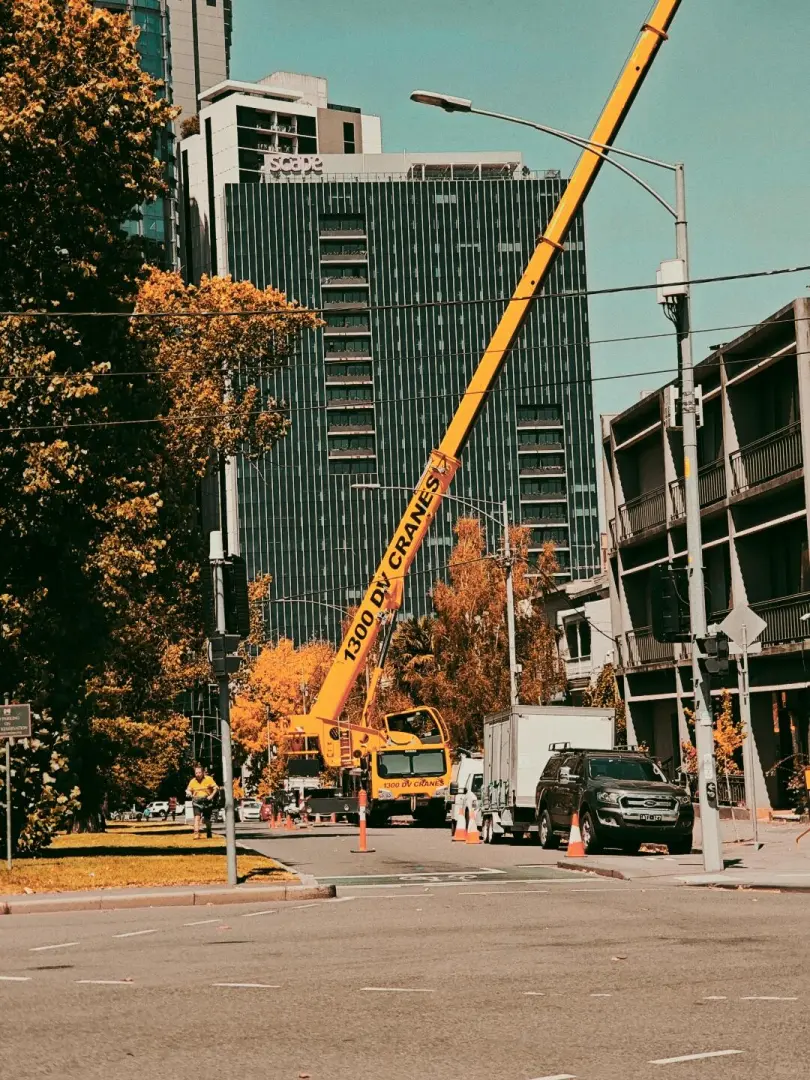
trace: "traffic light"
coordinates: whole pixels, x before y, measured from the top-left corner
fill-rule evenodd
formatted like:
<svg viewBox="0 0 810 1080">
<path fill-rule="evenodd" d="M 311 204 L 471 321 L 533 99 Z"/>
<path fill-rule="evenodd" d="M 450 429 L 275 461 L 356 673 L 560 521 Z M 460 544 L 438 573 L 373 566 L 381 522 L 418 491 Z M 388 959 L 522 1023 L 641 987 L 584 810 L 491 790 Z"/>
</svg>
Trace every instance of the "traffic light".
<svg viewBox="0 0 810 1080">
<path fill-rule="evenodd" d="M 226 629 L 229 634 L 237 634 L 243 638 L 249 637 L 250 631 L 250 608 L 246 561 L 239 556 L 230 556 L 223 566 L 226 616 Z"/>
<path fill-rule="evenodd" d="M 241 658 L 237 653 L 241 640 L 239 634 L 218 634 L 209 639 L 209 655 L 215 675 L 219 676 L 227 674 L 233 674 L 237 672 L 241 664 Z"/>
<path fill-rule="evenodd" d="M 719 632 L 708 637 L 699 643 L 706 656 L 706 670 L 711 674 L 725 674 L 729 669 L 729 639 L 726 634 Z"/>
<path fill-rule="evenodd" d="M 660 642 L 688 641 L 690 637 L 688 592 L 688 570 L 661 564 L 652 568 L 651 577 L 651 609 L 653 637 Z"/>
</svg>

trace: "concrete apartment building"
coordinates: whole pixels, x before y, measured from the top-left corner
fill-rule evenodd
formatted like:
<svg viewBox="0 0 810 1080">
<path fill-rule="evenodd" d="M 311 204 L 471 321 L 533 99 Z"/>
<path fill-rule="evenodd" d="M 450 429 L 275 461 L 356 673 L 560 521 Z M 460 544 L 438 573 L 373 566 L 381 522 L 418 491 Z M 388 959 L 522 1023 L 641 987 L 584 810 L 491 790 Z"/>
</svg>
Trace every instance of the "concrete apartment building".
<svg viewBox="0 0 810 1080">
<path fill-rule="evenodd" d="M 224 79 L 200 94 L 200 133 L 182 140 L 181 155 L 183 240 L 181 257 L 187 279 L 196 282 L 202 274 L 225 274 L 232 272 L 228 261 L 225 192 L 227 185 L 259 183 L 321 172 L 320 155 L 356 155 L 381 153 L 381 128 L 379 116 L 363 114 L 359 108 L 329 103 L 327 79 L 279 70 L 254 84 Z"/>
<path fill-rule="evenodd" d="M 232 0 L 166 0 L 170 17 L 173 103 L 183 109 L 176 122 L 178 129 L 183 120 L 196 114 L 199 109 L 199 94 L 208 88 L 227 79 L 229 73 L 232 32 Z"/>
<path fill-rule="evenodd" d="M 258 84 L 226 83 L 203 94 L 200 134 L 182 140 L 181 157 L 189 178 L 189 218 L 198 224 L 187 239 L 193 276 L 210 269 L 278 288 L 324 314 L 325 328 L 302 339 L 301 354 L 273 379 L 267 390 L 290 404 L 292 428 L 263 468 L 239 463 L 240 546 L 251 574 L 271 573 L 274 596 L 291 598 L 272 605 L 273 629 L 298 641 L 339 635 L 340 610 L 359 601 L 402 510 L 491 335 L 503 304 L 487 302 L 510 293 L 566 184 L 557 172 L 531 174 L 519 153 L 382 153 L 379 118 L 329 103 L 325 80 L 279 72 Z M 534 305 L 512 357 L 471 436 L 452 494 L 474 500 L 507 501 L 514 520 L 531 526 L 534 551 L 550 540 L 557 544 L 561 579 L 590 577 L 600 569 L 595 456 L 585 295 L 586 288 L 583 220 L 580 215 L 548 287 L 553 296 Z M 425 543 L 407 585 L 403 615 L 431 611 L 430 588 L 444 573 L 457 517 L 472 511 L 447 500 Z M 487 525 L 489 550 L 497 549 L 501 528 Z"/>
<path fill-rule="evenodd" d="M 757 803 L 761 807 L 784 808 L 789 802 L 787 786 L 795 761 L 807 760 L 810 662 L 806 650 L 810 633 L 810 562 L 808 555 L 810 487 L 810 300 L 798 299 L 733 341 L 718 347 L 694 370 L 703 394 L 704 424 L 699 430 L 699 478 L 708 622 L 719 623 L 736 603 L 748 603 L 767 623 L 761 654 L 749 657 Z M 647 395 L 629 409 L 602 422 L 606 507 L 609 524 L 609 581 L 612 621 L 628 708 L 628 739 L 647 743 L 660 758 L 679 762 L 681 741 L 687 737 L 685 711 L 691 691 L 689 645 L 656 642 L 651 631 L 651 570 L 657 564 L 687 565 L 681 431 L 666 429 L 665 390 Z M 733 659 L 724 684 L 737 702 L 737 676 Z"/>
</svg>

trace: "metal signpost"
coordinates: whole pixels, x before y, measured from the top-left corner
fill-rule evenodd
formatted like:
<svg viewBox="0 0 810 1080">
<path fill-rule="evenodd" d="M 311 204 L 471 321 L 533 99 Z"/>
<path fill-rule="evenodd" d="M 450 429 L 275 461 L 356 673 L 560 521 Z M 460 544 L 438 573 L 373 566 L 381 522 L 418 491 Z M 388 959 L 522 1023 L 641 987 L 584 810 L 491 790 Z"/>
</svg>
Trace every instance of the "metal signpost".
<svg viewBox="0 0 810 1080">
<path fill-rule="evenodd" d="M 734 645 L 737 658 L 738 684 L 740 707 L 740 718 L 745 730 L 743 757 L 746 798 L 751 820 L 754 845 L 758 845 L 758 825 L 756 795 L 754 742 L 751 721 L 748 657 L 750 653 L 761 651 L 761 644 L 757 640 L 767 628 L 767 623 L 745 604 L 737 604 L 719 626 Z"/>
<path fill-rule="evenodd" d="M 29 738 L 31 734 L 31 712 L 29 704 L 9 704 L 7 696 L 5 704 L 0 707 L 0 738 L 5 738 L 5 775 L 6 797 L 6 829 L 7 867 L 10 872 L 12 868 L 12 792 L 11 769 L 11 743 L 13 738 Z"/>
</svg>

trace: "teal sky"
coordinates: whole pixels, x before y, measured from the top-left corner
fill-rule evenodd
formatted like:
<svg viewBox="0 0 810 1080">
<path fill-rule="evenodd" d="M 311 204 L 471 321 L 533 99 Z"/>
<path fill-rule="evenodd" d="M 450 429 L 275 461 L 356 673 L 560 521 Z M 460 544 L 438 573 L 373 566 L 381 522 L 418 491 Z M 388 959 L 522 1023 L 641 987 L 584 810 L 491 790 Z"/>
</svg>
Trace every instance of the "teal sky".
<svg viewBox="0 0 810 1080">
<path fill-rule="evenodd" d="M 407 97 L 417 86 L 469 97 L 480 107 L 527 117 L 583 135 L 589 132 L 648 12 L 651 0 L 464 0 L 310 0 L 296 5 L 275 0 L 236 0 L 231 76 L 250 81 L 279 68 L 326 76 L 333 102 L 355 105 L 381 116 L 386 151 L 522 150 L 530 168 L 571 170 L 577 151 L 560 141 L 510 125 L 416 106 Z M 686 162 L 692 275 L 698 277 L 810 263 L 808 108 L 810 9 L 806 0 L 684 0 L 670 33 L 616 143 L 660 159 Z M 594 289 L 653 280 L 659 262 L 674 255 L 674 230 L 669 216 L 643 191 L 608 166 L 589 197 L 586 212 L 589 284 Z M 809 272 L 788 277 L 697 287 L 693 294 L 693 325 L 699 329 L 753 323 L 807 290 Z M 667 379 L 638 373 L 674 365 L 674 344 L 666 340 L 592 346 L 593 376 L 632 374 L 633 379 L 595 383 L 595 413 L 618 411 Z M 664 332 L 671 328 L 650 293 L 594 298 L 590 304 L 592 339 Z M 739 330 L 713 330 L 696 338 L 695 355 L 699 360 L 713 343 L 732 339 Z M 671 199 L 671 174 L 648 168 L 643 175 Z"/>
</svg>

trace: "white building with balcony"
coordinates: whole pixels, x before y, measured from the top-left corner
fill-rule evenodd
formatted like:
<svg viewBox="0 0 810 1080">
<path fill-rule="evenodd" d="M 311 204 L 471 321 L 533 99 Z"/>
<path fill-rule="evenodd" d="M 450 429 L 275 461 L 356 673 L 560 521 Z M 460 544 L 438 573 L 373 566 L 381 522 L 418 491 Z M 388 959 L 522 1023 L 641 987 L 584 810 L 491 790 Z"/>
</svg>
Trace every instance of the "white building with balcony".
<svg viewBox="0 0 810 1080">
<path fill-rule="evenodd" d="M 808 555 L 810 462 L 810 301 L 801 297 L 733 341 L 717 347 L 694 371 L 703 393 L 704 422 L 699 431 L 698 462 L 708 622 L 719 623 L 736 603 L 748 603 L 766 622 L 761 653 L 750 658 L 751 704 L 758 806 L 780 808 L 789 805 L 788 781 L 807 759 L 810 704 L 810 657 L 806 652 L 810 628 L 810 559 Z M 686 566 L 686 543 L 682 435 L 666 426 L 665 389 L 647 395 L 628 410 L 602 420 L 605 496 L 609 530 L 609 583 L 611 616 L 628 709 L 628 741 L 645 742 L 660 759 L 677 761 L 688 732 L 684 708 L 690 706 L 691 676 L 689 645 L 656 642 L 651 631 L 652 568 L 662 564 Z M 712 688 L 717 697 L 726 690 L 737 699 L 737 675 L 733 661 L 727 677 Z"/>
</svg>

